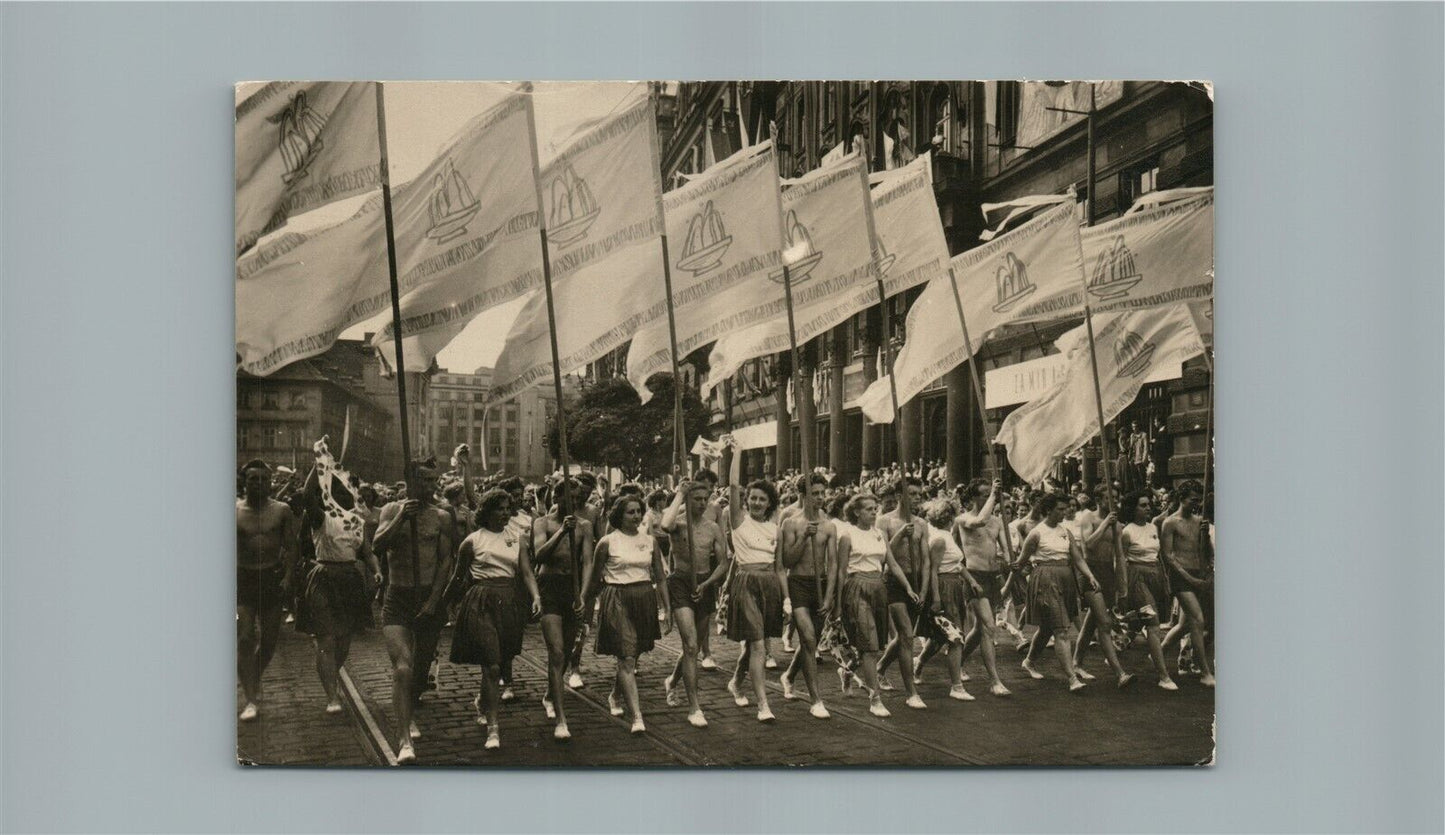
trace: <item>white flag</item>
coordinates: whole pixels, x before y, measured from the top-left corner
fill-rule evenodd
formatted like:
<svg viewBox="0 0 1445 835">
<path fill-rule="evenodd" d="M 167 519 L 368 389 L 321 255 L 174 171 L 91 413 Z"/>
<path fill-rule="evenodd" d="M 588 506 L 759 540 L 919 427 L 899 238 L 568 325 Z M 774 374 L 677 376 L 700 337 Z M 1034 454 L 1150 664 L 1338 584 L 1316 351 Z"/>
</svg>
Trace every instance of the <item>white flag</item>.
<svg viewBox="0 0 1445 835">
<path fill-rule="evenodd" d="M 368 83 L 316 82 L 278 82 L 266 84 L 235 106 L 236 255 L 240 256 L 262 236 L 285 225 L 289 218 L 322 205 L 379 188 L 379 152 L 374 84 Z"/>
<path fill-rule="evenodd" d="M 426 371 L 433 359 L 477 314 L 538 288 L 542 278 L 541 254 L 530 95 L 525 90 L 508 93 L 503 101 L 470 121 L 416 179 L 394 190 L 394 220 L 405 357 L 408 371 Z M 395 367 L 392 326 L 389 321 L 372 341 L 390 366 Z"/>
<path fill-rule="evenodd" d="M 1005 324 L 1062 318 L 1082 310 L 1079 233 L 1073 202 L 1065 202 L 1021 227 L 954 257 L 951 265 L 976 351 L 990 332 Z M 937 378 L 968 359 L 948 272 L 934 278 L 908 311 L 905 344 L 893 360 L 899 405 L 909 401 Z M 875 423 L 891 423 L 893 415 L 888 377 L 879 377 L 858 399 L 866 418 Z"/>
<path fill-rule="evenodd" d="M 925 283 L 946 272 L 950 261 L 948 248 L 932 187 L 931 153 L 924 153 L 905 166 L 869 175 L 874 223 L 875 252 L 886 295 L 890 298 L 906 290 Z M 879 304 L 876 280 L 860 288 L 851 301 L 848 316 Z"/>
<path fill-rule="evenodd" d="M 353 216 L 333 226 L 302 233 L 286 232 L 245 252 L 236 264 L 236 348 L 243 371 L 264 376 L 292 362 L 327 351 L 346 328 L 388 309 L 390 297 L 381 197 L 379 193 L 366 201 Z"/>
<path fill-rule="evenodd" d="M 871 208 L 867 187 L 867 176 L 861 156 L 853 153 L 834 165 L 818 169 L 790 184 L 780 199 L 784 214 L 785 260 L 789 265 L 798 345 L 846 319 L 853 308 L 854 295 L 876 281 L 870 244 Z M 758 323 L 717 341 L 710 355 L 710 375 L 701 387 L 704 396 L 731 375 L 748 359 L 786 350 L 790 347 L 782 268 L 768 275 L 775 282 L 770 295 L 740 314 Z"/>
<path fill-rule="evenodd" d="M 1094 317 L 1099 382 L 1105 422 L 1113 419 L 1134 401 L 1154 365 L 1181 363 L 1205 350 L 1185 305 L 1128 312 Z M 1057 456 L 1079 448 L 1099 432 L 1093 368 L 1088 350 L 1075 352 L 1059 384 L 1049 392 L 1019 408 L 1006 418 L 995 441 L 1007 447 L 1010 466 L 1028 483 L 1041 482 Z"/>
<path fill-rule="evenodd" d="M 643 320 L 643 313 L 663 297 L 660 238 L 663 228 L 660 206 L 660 167 L 656 145 L 655 111 L 642 86 L 637 102 L 579 133 L 542 171 L 541 184 L 552 274 L 561 374 L 572 371 L 627 342 Z M 513 325 L 497 363 L 488 403 L 502 402 L 553 374 L 545 293 L 534 292 Z"/>
<path fill-rule="evenodd" d="M 1213 247 L 1214 201 L 1211 190 L 1192 198 L 1159 204 L 1082 231 L 1082 237 L 1089 299 L 1093 312 L 1163 306 L 1213 297 Z"/>
<path fill-rule="evenodd" d="M 781 223 L 776 159 L 770 141 L 739 152 L 662 197 L 668 234 L 673 300 L 679 355 L 684 356 L 709 342 L 754 324 L 746 315 L 763 299 L 781 292 L 771 274 L 781 270 Z M 644 383 L 656 372 L 670 369 L 671 353 L 665 304 L 659 292 L 659 302 L 644 313 L 644 323 L 633 336 L 627 359 L 627 376 L 645 403 L 653 396 Z"/>
</svg>

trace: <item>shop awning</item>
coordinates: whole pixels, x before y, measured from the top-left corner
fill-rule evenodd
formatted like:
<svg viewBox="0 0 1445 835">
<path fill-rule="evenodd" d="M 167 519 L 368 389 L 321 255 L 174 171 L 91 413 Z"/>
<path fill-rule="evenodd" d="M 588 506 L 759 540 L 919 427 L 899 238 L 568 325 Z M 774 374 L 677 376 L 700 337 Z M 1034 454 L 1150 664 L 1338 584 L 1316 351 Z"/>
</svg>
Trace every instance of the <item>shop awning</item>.
<svg viewBox="0 0 1445 835">
<path fill-rule="evenodd" d="M 746 450 L 774 446 L 777 442 L 777 423 L 775 419 L 742 427 L 733 430 L 732 434 L 736 440 L 740 450 Z"/>
</svg>

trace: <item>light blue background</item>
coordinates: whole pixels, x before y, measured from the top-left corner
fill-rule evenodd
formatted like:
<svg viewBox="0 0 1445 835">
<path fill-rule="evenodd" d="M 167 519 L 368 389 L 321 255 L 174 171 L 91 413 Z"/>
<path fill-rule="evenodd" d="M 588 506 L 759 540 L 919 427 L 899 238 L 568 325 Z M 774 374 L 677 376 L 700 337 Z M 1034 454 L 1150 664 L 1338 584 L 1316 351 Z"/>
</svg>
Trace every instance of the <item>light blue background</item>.
<svg viewBox="0 0 1445 835">
<path fill-rule="evenodd" d="M 869 831 L 884 830 L 1441 830 L 1442 230 L 1442 7 L 1438 5 L 557 5 L 254 5 L 8 5 L 2 9 L 3 151 L 3 678 L 0 825 L 10 830 L 321 830 Z M 582 772 L 241 770 L 234 763 L 231 495 L 233 447 L 231 83 L 241 79 L 328 78 L 1211 78 L 1217 86 L 1220 606 L 1219 766 L 1209 770 L 773 771 Z"/>
</svg>

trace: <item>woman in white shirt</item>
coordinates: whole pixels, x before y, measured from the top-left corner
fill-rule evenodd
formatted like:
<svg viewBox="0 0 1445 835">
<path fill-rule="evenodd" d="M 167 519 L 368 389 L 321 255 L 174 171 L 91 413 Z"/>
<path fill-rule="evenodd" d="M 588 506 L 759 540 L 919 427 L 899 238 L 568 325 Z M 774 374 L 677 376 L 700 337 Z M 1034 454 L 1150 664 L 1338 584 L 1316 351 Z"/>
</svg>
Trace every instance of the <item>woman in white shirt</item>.
<svg viewBox="0 0 1445 835">
<path fill-rule="evenodd" d="M 1179 688 L 1171 679 L 1164 659 L 1160 626 L 1161 607 L 1170 605 L 1171 597 L 1167 573 L 1160 559 L 1160 542 L 1158 530 L 1151 520 L 1153 512 L 1149 491 L 1139 491 L 1126 497 L 1120 510 L 1125 524 L 1119 537 L 1125 560 L 1125 576 L 1120 578 L 1122 587 L 1128 590 L 1128 607 L 1144 617 L 1150 654 L 1159 677 L 1157 686 L 1173 692 Z"/>
<path fill-rule="evenodd" d="M 636 658 L 652 648 L 661 635 L 671 630 L 670 606 L 660 551 L 653 536 L 640 528 L 646 509 L 641 497 L 629 494 L 618 496 L 608 514 L 610 532 L 597 541 L 592 559 L 583 569 L 582 588 L 589 588 L 594 571 L 600 573 L 603 588 L 599 596 L 600 614 L 596 651 L 600 655 L 612 655 L 618 659 L 613 689 L 608 698 L 610 712 L 616 717 L 625 713 L 617 698 L 620 690 L 632 715 L 631 733 L 645 733 L 636 681 Z M 706 726 L 699 709 L 688 721 Z M 657 592 L 660 588 L 662 600 L 659 610 Z"/>
<path fill-rule="evenodd" d="M 732 563 L 732 578 L 729 584 L 727 613 L 728 619 L 727 638 L 743 644 L 737 667 L 727 685 L 737 706 L 746 706 L 749 700 L 740 692 L 744 676 L 750 674 L 759 709 L 757 715 L 759 722 L 770 722 L 775 719 L 767 700 L 765 675 L 766 639 L 781 637 L 786 613 L 791 609 L 785 572 L 782 565 L 776 517 L 780 498 L 776 488 L 767 480 L 756 480 L 748 485 L 746 500 L 740 503 L 736 484 L 730 488 L 729 512 L 731 516 L 732 547 L 729 558 Z M 726 571 L 726 565 L 720 565 L 717 571 Z"/>
<path fill-rule="evenodd" d="M 1097 582 L 1085 562 L 1082 547 L 1074 534 L 1063 522 L 1066 511 L 1064 497 L 1050 494 L 1041 498 L 1036 506 L 1043 518 L 1028 535 L 1023 544 L 1020 560 L 1032 565 L 1028 588 L 1028 621 L 1038 627 L 1030 649 L 1030 657 L 1047 644 L 1049 637 L 1055 637 L 1055 649 L 1066 674 L 1070 691 L 1080 691 L 1086 684 L 1078 677 L 1073 664 L 1074 621 L 1079 612 L 1079 589 L 1075 572 L 1082 577 L 1091 589 L 1097 589 Z M 1032 666 L 1027 655 L 1021 666 L 1034 678 L 1044 678 Z"/>
<path fill-rule="evenodd" d="M 876 525 L 879 503 L 871 493 L 858 493 L 850 499 L 844 509 L 845 524 L 839 525 L 837 566 L 825 593 L 825 608 L 831 609 L 835 601 L 850 643 L 861 655 L 858 668 L 870 698 L 870 713 L 881 718 L 891 715 L 881 701 L 877 672 L 878 658 L 888 635 L 889 601 L 883 578 L 885 570 L 902 585 L 906 595 L 916 603 L 920 598 L 892 556 L 892 548 L 906 548 L 915 526 L 903 524 L 890 544 Z M 849 670 L 839 667 L 840 682 L 846 694 L 852 675 Z"/>
<path fill-rule="evenodd" d="M 541 615 L 541 598 L 526 549 L 521 547 L 522 537 L 509 525 L 512 515 L 512 499 L 506 491 L 494 488 L 483 495 L 475 515 L 478 528 L 463 540 L 458 551 L 458 574 L 465 572 L 472 582 L 458 610 L 450 655 L 451 663 L 480 665 L 482 669 L 481 691 L 478 700 L 478 724 L 487 724 L 488 732 L 485 749 L 500 748 L 497 710 L 500 703 L 499 685 L 502 669 L 521 651 L 523 632 L 530 613 L 518 598 L 518 576 L 531 596 L 530 617 Z M 559 724 L 554 732 L 558 739 L 569 738 L 565 724 Z"/>
</svg>

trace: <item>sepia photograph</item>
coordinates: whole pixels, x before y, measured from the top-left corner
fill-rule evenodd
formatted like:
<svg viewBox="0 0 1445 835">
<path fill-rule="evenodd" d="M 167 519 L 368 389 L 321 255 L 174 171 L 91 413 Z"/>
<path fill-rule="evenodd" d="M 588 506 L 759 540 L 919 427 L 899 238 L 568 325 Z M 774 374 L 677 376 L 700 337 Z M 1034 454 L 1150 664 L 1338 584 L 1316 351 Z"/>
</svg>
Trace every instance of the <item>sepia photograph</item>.
<svg viewBox="0 0 1445 835">
<path fill-rule="evenodd" d="M 235 86 L 236 760 L 243 765 L 544 767 L 1211 766 L 1215 760 L 1214 86 L 1208 81 L 1095 80 L 853 81 L 366 81 L 249 81 Z"/>
</svg>

